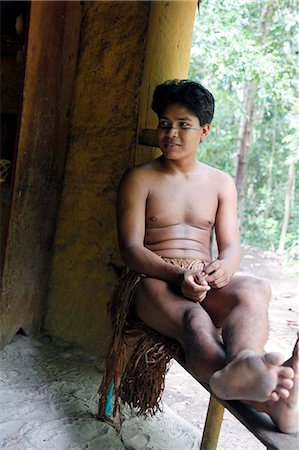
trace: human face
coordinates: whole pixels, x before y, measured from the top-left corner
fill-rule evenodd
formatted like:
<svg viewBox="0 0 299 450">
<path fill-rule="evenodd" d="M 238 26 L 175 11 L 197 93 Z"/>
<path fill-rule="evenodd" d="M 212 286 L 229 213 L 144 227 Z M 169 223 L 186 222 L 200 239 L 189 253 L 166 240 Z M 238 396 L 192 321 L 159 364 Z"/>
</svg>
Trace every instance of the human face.
<svg viewBox="0 0 299 450">
<path fill-rule="evenodd" d="M 195 115 L 183 105 L 179 103 L 175 103 L 167 106 L 163 113 L 159 118 L 158 131 L 158 144 L 164 156 L 168 159 L 179 159 L 188 155 L 194 158 L 199 142 L 204 140 L 208 134 L 210 127 L 209 123 L 201 127 L 198 117 Z"/>
</svg>

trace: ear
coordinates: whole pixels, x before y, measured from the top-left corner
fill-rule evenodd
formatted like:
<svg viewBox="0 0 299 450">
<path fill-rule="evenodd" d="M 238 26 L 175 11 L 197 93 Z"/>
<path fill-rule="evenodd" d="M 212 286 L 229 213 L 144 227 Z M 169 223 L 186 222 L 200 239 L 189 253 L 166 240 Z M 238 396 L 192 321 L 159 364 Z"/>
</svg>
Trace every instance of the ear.
<svg viewBox="0 0 299 450">
<path fill-rule="evenodd" d="M 211 127 L 211 125 L 207 123 L 201 127 L 202 133 L 200 138 L 200 142 L 204 141 L 208 135 L 210 131 Z"/>
</svg>

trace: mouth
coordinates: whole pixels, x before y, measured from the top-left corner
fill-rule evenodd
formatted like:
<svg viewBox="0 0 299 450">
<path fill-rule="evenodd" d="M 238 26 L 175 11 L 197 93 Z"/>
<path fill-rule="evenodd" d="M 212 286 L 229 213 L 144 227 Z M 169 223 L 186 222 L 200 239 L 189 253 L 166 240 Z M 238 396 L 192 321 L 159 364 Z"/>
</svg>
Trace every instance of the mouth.
<svg viewBox="0 0 299 450">
<path fill-rule="evenodd" d="M 164 143 L 164 147 L 167 148 L 171 148 L 176 147 L 181 145 L 178 142 L 174 141 L 165 141 Z"/>
</svg>

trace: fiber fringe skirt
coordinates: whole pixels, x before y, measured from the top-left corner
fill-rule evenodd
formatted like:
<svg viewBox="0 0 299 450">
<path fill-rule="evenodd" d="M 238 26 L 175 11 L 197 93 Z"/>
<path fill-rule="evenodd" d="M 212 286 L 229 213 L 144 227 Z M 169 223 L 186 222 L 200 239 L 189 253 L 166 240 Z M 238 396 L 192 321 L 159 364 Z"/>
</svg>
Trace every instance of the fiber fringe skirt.
<svg viewBox="0 0 299 450">
<path fill-rule="evenodd" d="M 169 363 L 173 357 L 184 361 L 184 354 L 181 345 L 173 339 L 166 337 L 150 328 L 137 318 L 133 309 L 134 296 L 139 283 L 145 275 L 130 270 L 120 282 L 107 305 L 107 311 L 112 322 L 113 330 L 110 347 L 105 363 L 104 375 L 99 390 L 99 412 L 98 416 L 100 420 L 105 420 L 109 389 L 112 390 L 114 402 L 113 407 L 113 417 L 118 413 L 121 418 L 121 404 L 127 404 L 132 408 L 136 408 L 139 415 L 154 415 L 160 408 L 160 403 L 165 384 L 165 376 L 169 368 Z M 178 258 L 163 258 L 166 262 L 187 269 L 202 271 L 204 263 L 200 259 Z"/>
</svg>

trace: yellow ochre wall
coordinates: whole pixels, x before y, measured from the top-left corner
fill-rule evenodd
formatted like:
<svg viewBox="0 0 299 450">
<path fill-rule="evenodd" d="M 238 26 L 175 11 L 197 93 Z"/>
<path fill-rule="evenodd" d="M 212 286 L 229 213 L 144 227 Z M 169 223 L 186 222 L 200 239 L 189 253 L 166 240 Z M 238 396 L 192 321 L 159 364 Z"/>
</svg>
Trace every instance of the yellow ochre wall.
<svg viewBox="0 0 299 450">
<path fill-rule="evenodd" d="M 146 147 L 136 146 L 138 128 L 157 126 L 149 109 L 153 87 L 168 78 L 187 77 L 196 1 L 158 2 L 128 1 L 112 2 L 83 2 L 79 58 L 71 114 L 71 125 L 64 183 L 57 222 L 44 323 L 46 331 L 98 354 L 103 354 L 107 348 L 110 325 L 105 315 L 105 305 L 124 267 L 118 251 L 115 217 L 115 202 L 119 179 L 126 168 L 138 161 L 154 156 L 154 152 Z"/>
<path fill-rule="evenodd" d="M 151 109 L 152 98 L 155 87 L 159 84 L 167 80 L 176 78 L 182 79 L 187 77 L 190 57 L 190 53 L 192 42 L 192 35 L 197 4 L 197 0 L 191 0 L 187 1 L 152 1 L 147 36 L 147 45 L 143 73 L 141 92 L 141 99 L 139 111 L 138 128 L 157 128 L 157 118 L 155 114 Z M 146 161 L 160 154 L 159 150 L 146 148 L 138 144 L 136 148 L 135 161 L 136 164 Z"/>
</svg>

